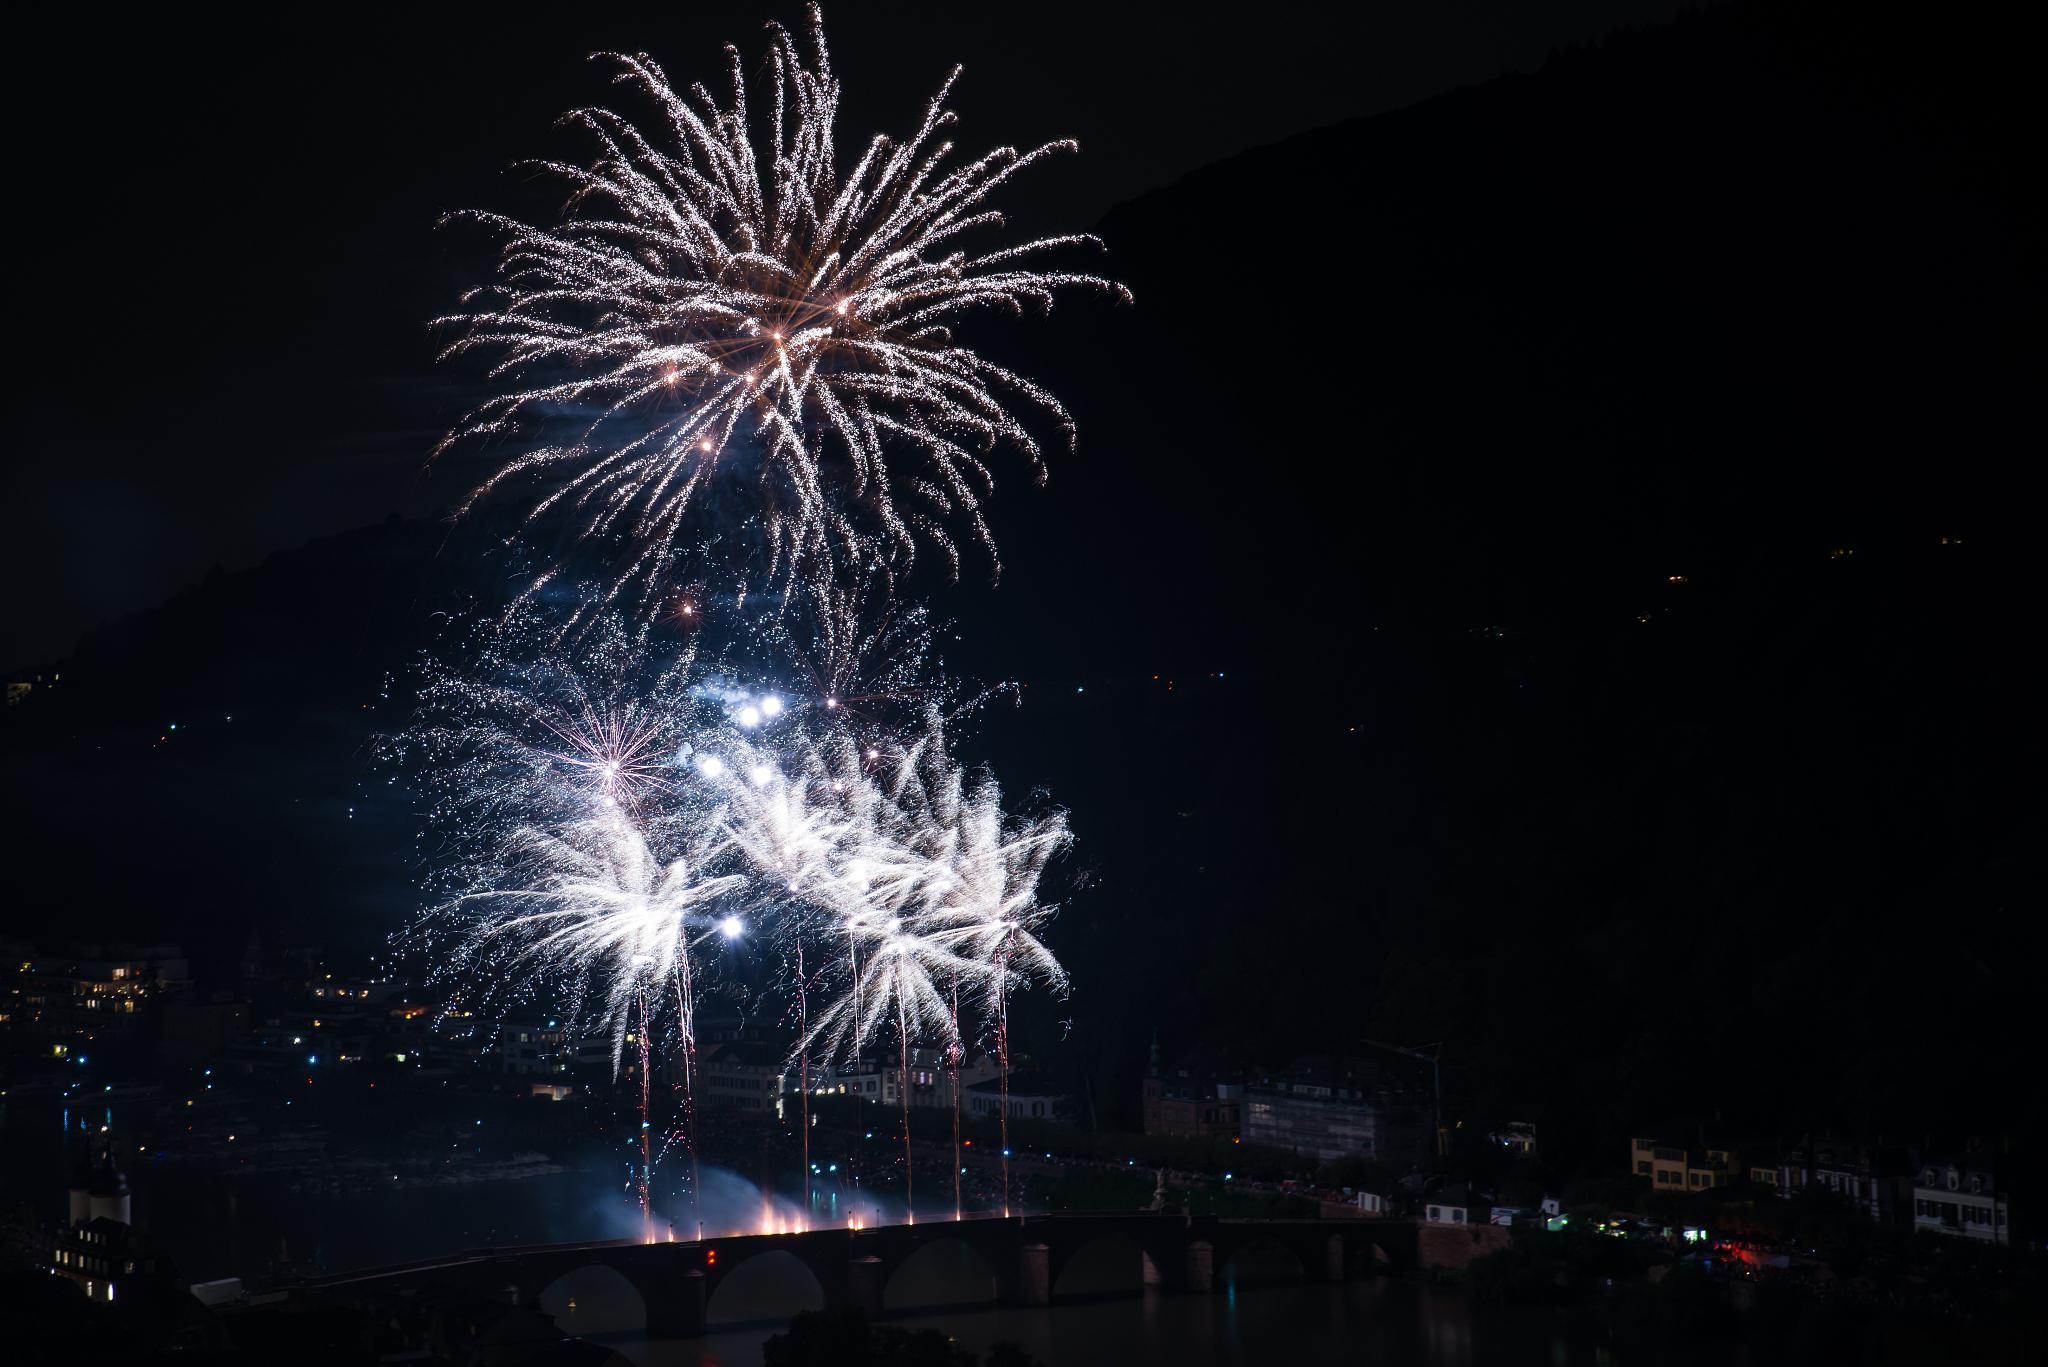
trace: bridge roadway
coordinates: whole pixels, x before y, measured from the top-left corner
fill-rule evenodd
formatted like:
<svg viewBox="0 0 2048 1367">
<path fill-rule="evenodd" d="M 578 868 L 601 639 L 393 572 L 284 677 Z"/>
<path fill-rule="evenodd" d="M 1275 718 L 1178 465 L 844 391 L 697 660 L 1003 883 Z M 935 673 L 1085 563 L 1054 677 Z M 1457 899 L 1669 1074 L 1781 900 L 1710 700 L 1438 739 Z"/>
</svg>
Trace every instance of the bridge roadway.
<svg viewBox="0 0 2048 1367">
<path fill-rule="evenodd" d="M 559 1278 L 587 1267 L 609 1267 L 628 1281 L 642 1298 L 650 1337 L 693 1337 L 705 1331 L 709 1301 L 723 1280 L 755 1256 L 789 1253 L 816 1279 L 828 1307 L 850 1305 L 878 1317 L 890 1279 L 921 1249 L 953 1240 L 976 1252 L 991 1273 L 995 1304 L 1050 1306 L 1062 1270 L 1083 1249 L 1106 1240 L 1136 1244 L 1145 1286 L 1205 1294 L 1236 1252 L 1255 1243 L 1275 1244 L 1294 1253 L 1309 1279 L 1340 1279 L 1375 1265 L 1398 1271 L 1418 1266 L 1418 1231 L 1412 1221 L 1364 1219 L 1240 1219 L 1140 1211 L 970 1218 L 858 1229 L 834 1228 L 665 1242 L 618 1241 L 481 1249 L 433 1261 L 365 1270 L 308 1281 L 294 1292 L 310 1301 L 351 1304 L 438 1286 L 537 1307 L 544 1291 Z"/>
</svg>

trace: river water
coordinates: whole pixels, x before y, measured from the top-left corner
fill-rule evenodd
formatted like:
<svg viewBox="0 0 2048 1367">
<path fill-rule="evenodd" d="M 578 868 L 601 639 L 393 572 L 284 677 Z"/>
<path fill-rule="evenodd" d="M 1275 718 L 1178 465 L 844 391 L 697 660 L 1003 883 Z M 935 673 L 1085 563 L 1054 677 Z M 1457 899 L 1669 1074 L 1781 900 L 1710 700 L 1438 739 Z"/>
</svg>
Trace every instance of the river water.
<svg viewBox="0 0 2048 1367">
<path fill-rule="evenodd" d="M 1047 1309 L 960 1309 L 898 1315 L 888 1322 L 910 1329 L 935 1328 L 978 1354 L 1005 1340 L 1020 1344 L 1046 1367 L 1105 1367 L 1157 1362 L 1182 1367 L 1237 1367 L 1241 1364 L 1334 1365 L 1383 1364 L 1387 1367 L 1589 1367 L 1614 1361 L 1600 1346 L 1572 1340 L 1550 1317 L 1479 1314 L 1461 1290 L 1372 1278 L 1340 1284 L 1277 1283 L 1260 1286 L 1223 1286 L 1206 1298 L 1162 1293 L 1068 1300 Z M 757 1367 L 763 1342 L 775 1329 L 763 1326 L 715 1332 L 700 1340 L 650 1343 L 623 1337 L 604 1339 L 642 1367 Z"/>
</svg>

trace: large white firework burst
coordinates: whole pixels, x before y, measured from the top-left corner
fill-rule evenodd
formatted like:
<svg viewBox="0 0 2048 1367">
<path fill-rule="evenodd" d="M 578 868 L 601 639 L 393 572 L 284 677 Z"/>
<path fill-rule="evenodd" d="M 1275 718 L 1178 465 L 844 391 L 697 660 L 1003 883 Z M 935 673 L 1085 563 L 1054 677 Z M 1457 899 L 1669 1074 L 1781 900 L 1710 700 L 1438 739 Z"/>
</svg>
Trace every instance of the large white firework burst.
<svg viewBox="0 0 2048 1367">
<path fill-rule="evenodd" d="M 1086 235 L 1053 236 L 1011 245 L 968 245 L 1004 222 L 988 202 L 1018 172 L 1074 144 L 1054 141 L 1025 153 L 1007 146 L 955 164 L 945 130 L 956 67 L 907 138 L 874 137 L 845 170 L 834 144 L 840 88 L 813 8 L 807 50 L 786 29 L 770 25 L 766 113 L 751 106 L 741 58 L 729 48 L 729 89 L 721 99 L 699 84 L 680 94 L 647 55 L 603 55 L 655 116 L 642 124 L 606 108 L 579 108 L 566 118 L 595 145 L 587 162 L 539 162 L 569 187 L 562 220 L 547 227 L 492 213 L 461 214 L 502 236 L 496 281 L 438 324 L 454 333 L 443 354 L 484 353 L 500 391 L 464 416 L 441 445 L 514 440 L 517 454 L 479 484 L 471 501 L 512 486 L 532 491 L 531 521 L 560 511 L 583 538 L 622 539 L 628 548 L 603 603 L 628 592 L 644 613 L 662 611 L 675 564 L 693 545 L 691 515 L 723 472 L 743 483 L 771 582 L 825 586 L 844 569 L 907 566 L 922 539 L 960 569 L 958 526 L 995 556 L 982 504 L 992 489 L 991 459 L 1005 447 L 1042 479 L 1041 424 L 1071 445 L 1072 421 L 1051 394 L 960 342 L 953 327 L 974 312 L 1048 309 L 1062 287 L 1128 293 L 1100 276 L 1039 266 L 1042 253 L 1100 243 Z"/>
<path fill-rule="evenodd" d="M 402 768 L 416 768 L 441 881 L 456 891 L 471 891 L 470 879 L 502 855 L 507 836 L 520 828 L 561 829 L 616 806 L 648 826 L 701 826 L 702 818 L 690 809 L 705 789 L 689 783 L 688 756 L 728 727 L 725 708 L 707 690 L 693 648 L 655 653 L 614 613 L 595 619 L 571 651 L 543 647 L 553 630 L 536 610 L 523 610 L 492 627 L 461 634 L 419 664 L 416 712 L 409 727 L 383 742 L 386 758 Z"/>
<path fill-rule="evenodd" d="M 719 933 L 722 918 L 712 914 L 717 903 L 745 885 L 742 874 L 713 872 L 724 852 L 718 842 L 695 843 L 666 852 L 657 850 L 638 821 L 614 804 L 557 832 L 524 826 L 511 834 L 497 878 L 444 909 L 470 927 L 458 957 L 464 968 L 509 978 L 544 977 L 569 994 L 577 1014 L 611 1034 L 616 1064 L 630 1029 L 643 1028 L 673 1000 L 685 1038 L 696 985 L 696 946 Z"/>
<path fill-rule="evenodd" d="M 1025 817 L 1006 814 L 997 780 L 986 772 L 968 775 L 948 757 L 925 766 L 927 801 L 933 813 L 930 828 L 940 836 L 932 874 L 921 887 L 921 921 L 940 948 L 977 962 L 992 1022 L 1006 1021 L 1008 995 L 1035 982 L 1062 993 L 1068 985 L 1065 970 L 1040 936 L 1056 909 L 1040 899 L 1040 886 L 1049 863 L 1072 843 L 1065 813 L 1055 810 Z"/>
<path fill-rule="evenodd" d="M 969 769 L 951 752 L 942 717 L 933 709 L 900 742 L 863 749 L 843 724 L 826 722 L 788 732 L 771 747 L 741 743 L 724 796 L 725 836 L 763 880 L 760 891 L 793 933 L 838 953 L 838 996 L 816 1017 L 810 1039 L 828 1055 L 859 1054 L 892 1027 L 917 1040 L 951 1042 L 957 1026 L 949 999 L 953 985 L 964 985 L 986 1003 L 989 1028 L 999 1030 L 1009 994 L 1036 981 L 1063 991 L 1067 975 L 1039 934 L 1054 912 L 1038 892 L 1047 866 L 1071 841 L 1064 812 L 1010 816 L 993 776 Z"/>
</svg>

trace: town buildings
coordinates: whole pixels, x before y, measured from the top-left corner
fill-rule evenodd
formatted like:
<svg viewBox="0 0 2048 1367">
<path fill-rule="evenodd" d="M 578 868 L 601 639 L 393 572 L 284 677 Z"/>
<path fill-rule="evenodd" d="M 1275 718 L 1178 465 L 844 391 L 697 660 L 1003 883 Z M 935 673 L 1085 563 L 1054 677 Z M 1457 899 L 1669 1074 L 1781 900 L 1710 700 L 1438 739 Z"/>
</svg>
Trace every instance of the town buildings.
<svg viewBox="0 0 2048 1367">
<path fill-rule="evenodd" d="M 67 1219 L 58 1232 L 51 1254 L 51 1272 L 78 1285 L 88 1298 L 116 1303 L 123 1293 L 145 1283 L 153 1289 L 175 1285 L 175 1271 L 138 1237 L 132 1224 L 130 1195 L 125 1177 L 107 1154 L 96 1164 L 81 1166 L 70 1182 Z"/>
<path fill-rule="evenodd" d="M 1533 1123 L 1524 1121 L 1509 1121 L 1488 1132 L 1488 1140 L 1525 1158 L 1531 1158 L 1536 1154 L 1537 1128 Z"/>
<path fill-rule="evenodd" d="M 910 1107 L 949 1110 L 955 1105 L 947 1050 L 915 1046 L 906 1061 L 898 1054 L 855 1058 L 836 1065 L 813 1064 L 807 1077 L 815 1109 L 833 1099 L 894 1109 L 901 1107 L 907 1089 Z M 701 1057 L 700 1101 L 708 1105 L 785 1113 L 805 1083 L 786 1043 L 736 1033 L 736 1037 L 705 1047 Z M 978 1053 L 959 1062 L 962 1109 L 971 1110 L 975 1087 L 999 1076 L 994 1058 Z"/>
<path fill-rule="evenodd" d="M 946 1049 L 913 1046 L 908 1052 L 907 1071 L 899 1054 L 859 1058 L 831 1068 L 813 1068 L 810 1079 L 814 1093 L 850 1095 L 866 1102 L 900 1108 L 904 1089 L 909 1091 L 909 1104 L 914 1108 L 952 1109 L 954 1102 Z M 999 1070 L 993 1057 L 981 1053 L 961 1060 L 959 1068 L 963 1105 L 978 1083 L 997 1077 Z"/>
<path fill-rule="evenodd" d="M 4 1031 L 4 1047 L 10 1054 L 74 1061 L 95 1049 L 118 1050 L 148 1038 L 156 1028 L 158 1010 L 166 999 L 191 985 L 184 950 L 174 946 L 144 947 L 89 946 L 68 953 L 44 954 L 20 948 L 10 949 L 4 965 L 10 978 L 0 998 L 0 1031 Z"/>
<path fill-rule="evenodd" d="M 1697 1129 L 1689 1142 L 1682 1128 L 1673 1126 L 1632 1137 L 1630 1150 L 1631 1172 L 1649 1178 L 1656 1192 L 1694 1192 L 1727 1185 L 1747 1175 L 1736 1152 L 1726 1140 L 1704 1128 Z"/>
<path fill-rule="evenodd" d="M 1778 1149 L 1748 1146 L 1741 1153 L 1709 1129 L 1697 1129 L 1695 1143 L 1685 1143 L 1683 1127 L 1669 1127 L 1631 1139 L 1632 1173 L 1650 1180 L 1655 1192 L 1704 1192 L 1740 1179 L 1790 1200 L 1816 1193 L 1840 1201 L 1882 1226 L 2003 1244 L 2010 1240 L 2010 1207 L 1992 1156 L 1981 1152 L 1920 1156 L 1902 1149 L 1886 1150 L 1827 1135 L 1809 1135 Z"/>
<path fill-rule="evenodd" d="M 739 1110 L 771 1112 L 781 1116 L 784 1096 L 792 1094 L 798 1083 L 796 1070 L 787 1065 L 787 1048 L 764 1040 L 734 1039 L 712 1046 L 703 1053 L 699 1097 L 701 1104 Z"/>
<path fill-rule="evenodd" d="M 1053 1085 L 1049 1076 L 1033 1068 L 1012 1071 L 1007 1094 L 1008 1112 L 1011 1119 L 1064 1121 L 1071 1118 L 1069 1100 Z M 968 1114 L 975 1117 L 1000 1117 L 1003 1113 L 1004 1095 L 1000 1075 L 995 1075 L 976 1082 L 966 1088 Z"/>
<path fill-rule="evenodd" d="M 610 1077 L 616 1049 L 610 1036 L 592 1035 L 570 1029 L 560 1017 L 536 1015 L 504 1021 L 498 1027 L 495 1047 L 502 1071 L 517 1076 L 563 1080 L 573 1076 Z"/>
<path fill-rule="evenodd" d="M 1924 1159 L 1913 1176 L 1913 1229 L 2003 1245 L 2009 1244 L 2010 1211 L 2006 1193 L 2000 1190 L 1995 1162 L 1987 1153 L 1970 1153 Z"/>
<path fill-rule="evenodd" d="M 1143 1092 L 1143 1132 L 1148 1135 L 1193 1138 L 1237 1139 L 1242 1136 L 1244 1087 L 1240 1080 L 1224 1080 L 1198 1061 L 1184 1061 L 1170 1069 L 1161 1068 L 1158 1042 L 1155 1036 Z"/>
<path fill-rule="evenodd" d="M 1782 1150 L 1768 1163 L 1761 1153 L 1750 1160 L 1751 1179 L 1775 1188 L 1780 1196 L 1791 1198 L 1810 1190 L 1825 1190 L 1854 1206 L 1875 1222 L 1894 1223 L 1907 1200 L 1910 1183 L 1901 1163 L 1885 1164 L 1870 1150 L 1856 1143 L 1828 1136 L 1808 1136 Z"/>
<path fill-rule="evenodd" d="M 1490 1202 L 1474 1195 L 1466 1186 L 1461 1184 L 1446 1187 L 1428 1196 L 1424 1204 L 1424 1217 L 1426 1222 L 1434 1224 L 1471 1224 L 1475 1207 L 1482 1212 L 1490 1210 Z"/>
<path fill-rule="evenodd" d="M 1320 1054 L 1302 1056 L 1286 1069 L 1248 1083 L 1245 1090 L 1243 1136 L 1245 1142 L 1264 1144 L 1329 1161 L 1347 1157 L 1374 1158 L 1404 1169 L 1424 1165 L 1430 1157 L 1431 1103 L 1428 1087 L 1406 1060 Z"/>
</svg>

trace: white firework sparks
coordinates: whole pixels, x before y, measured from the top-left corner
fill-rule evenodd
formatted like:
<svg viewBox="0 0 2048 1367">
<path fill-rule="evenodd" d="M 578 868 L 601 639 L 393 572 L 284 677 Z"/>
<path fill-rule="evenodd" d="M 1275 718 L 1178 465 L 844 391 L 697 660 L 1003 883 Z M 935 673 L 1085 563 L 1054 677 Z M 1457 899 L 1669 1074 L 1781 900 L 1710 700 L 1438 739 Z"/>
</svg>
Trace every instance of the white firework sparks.
<svg viewBox="0 0 2048 1367">
<path fill-rule="evenodd" d="M 1072 421 L 1052 395 L 958 341 L 953 327 L 975 312 L 1047 310 L 1064 287 L 1129 295 L 1103 277 L 1037 266 L 1042 253 L 1100 243 L 1082 234 L 985 247 L 965 245 L 1003 222 L 989 200 L 1022 170 L 1074 144 L 1056 141 L 1027 152 L 1005 147 L 954 165 L 945 105 L 959 70 L 946 78 L 908 138 L 875 137 L 844 172 L 834 146 L 840 89 L 814 8 L 807 52 L 782 27 L 770 25 L 767 112 L 752 108 L 739 54 L 729 48 L 729 92 L 721 99 L 699 84 L 680 94 L 647 55 L 606 55 L 656 117 L 644 127 L 606 108 L 580 108 L 566 119 L 595 143 L 588 163 L 539 162 L 569 188 L 562 221 L 546 227 L 491 213 L 462 214 L 502 237 L 496 281 L 439 324 L 455 334 L 443 355 L 486 354 L 498 393 L 464 416 L 441 446 L 518 438 L 520 453 L 479 484 L 471 501 L 512 486 L 533 490 L 530 522 L 559 509 L 585 539 L 623 538 L 629 549 L 599 608 L 636 585 L 639 611 L 663 611 L 671 570 L 690 545 L 691 515 L 723 471 L 749 486 L 770 581 L 824 588 L 844 569 L 909 564 L 921 539 L 960 569 L 955 523 L 995 556 L 983 510 L 997 450 L 1009 449 L 1042 479 L 1043 447 L 1021 414 L 1033 414 L 1072 445 Z"/>
<path fill-rule="evenodd" d="M 646 1123 L 655 1036 L 681 1065 L 680 1127 L 659 1141 L 694 1147 L 694 1013 L 706 985 L 707 945 L 761 938 L 779 946 L 792 969 L 804 1094 L 812 1064 L 893 1049 L 905 1071 L 914 1046 L 938 1045 L 956 1062 L 962 1043 L 961 1002 L 981 1005 L 985 1028 L 1006 1063 L 1008 995 L 1033 981 L 1063 989 L 1066 977 L 1039 934 L 1051 911 L 1038 894 L 1046 865 L 1068 842 L 1064 816 L 1009 817 L 992 777 L 968 770 L 952 753 L 940 710 L 925 708 L 898 738 L 854 712 L 776 690 L 692 677 L 693 657 L 648 661 L 628 630 L 609 614 L 577 653 L 531 652 L 531 639 L 492 631 L 482 669 L 471 675 L 429 669 L 422 721 L 407 738 L 430 762 L 434 821 L 454 892 L 421 926 L 423 942 L 438 942 L 437 973 L 471 1005 L 540 999 L 611 1036 L 615 1065 L 636 1045 L 643 1117 L 639 1185 L 644 1209 L 657 1156 Z"/>
<path fill-rule="evenodd" d="M 982 977 L 993 1021 L 1006 1017 L 1008 994 L 1036 982 L 1062 992 L 1068 986 L 1065 971 L 1039 934 L 1055 912 L 1039 899 L 1039 888 L 1048 864 L 1072 842 L 1064 813 L 1056 811 L 1025 819 L 1006 816 L 999 787 L 991 774 L 980 774 L 964 780 L 957 767 L 947 767 L 933 820 L 948 846 L 936 874 L 924 884 L 921 919 L 938 945 L 984 965 Z"/>
<path fill-rule="evenodd" d="M 1008 1125 L 1010 1057 L 1009 1002 L 1011 993 L 1039 981 L 1062 993 L 1067 989 L 1067 974 L 1040 936 L 1054 909 L 1038 898 L 1047 864 L 1072 841 L 1064 813 L 1055 810 L 1035 817 L 1007 817 L 996 780 L 986 772 L 969 775 L 949 754 L 935 722 L 906 761 L 903 789 L 914 798 L 907 803 L 926 815 L 922 825 L 931 871 L 918 888 L 921 907 L 917 920 L 934 948 L 973 965 L 971 971 L 950 973 L 949 989 L 979 986 L 998 1061 L 1003 1212 L 1009 1211 Z M 959 1051 L 956 999 L 954 1059 Z M 954 1074 L 956 1125 L 960 1091 Z"/>
<path fill-rule="evenodd" d="M 616 1066 L 629 1032 L 672 998 L 686 1017 L 699 972 L 693 951 L 705 941 L 721 935 L 724 915 L 715 913 L 716 904 L 745 885 L 741 874 L 712 872 L 724 851 L 720 844 L 701 845 L 665 858 L 638 822 L 613 806 L 555 833 L 525 826 L 512 832 L 497 880 L 450 902 L 442 911 L 466 924 L 470 933 L 460 958 L 463 970 L 542 977 L 567 989 L 584 1009 L 579 1013 L 604 1026 L 613 1038 Z"/>
<path fill-rule="evenodd" d="M 696 686 L 694 654 L 684 649 L 662 664 L 612 614 L 593 623 L 572 654 L 536 647 L 544 628 L 524 613 L 487 632 L 473 661 L 462 668 L 425 660 L 414 725 L 384 745 L 388 758 L 402 764 L 420 759 L 444 878 L 462 892 L 472 871 L 498 857 L 507 834 L 518 827 L 560 828 L 614 805 L 649 823 L 687 822 L 690 791 L 676 788 L 688 754 L 726 726 L 721 709 Z"/>
<path fill-rule="evenodd" d="M 798 1048 L 807 1055 L 817 1047 L 828 1057 L 856 1056 L 893 1028 L 917 1040 L 951 1037 L 952 1020 L 936 984 L 956 976 L 978 976 L 980 967 L 937 941 L 927 904 L 931 885 L 952 875 L 933 855 L 953 846 L 942 824 L 951 814 L 933 807 L 919 771 L 945 752 L 935 720 L 913 744 L 887 755 L 861 747 L 843 724 L 823 719 L 808 730 L 793 729 L 774 746 L 735 744 L 725 799 L 725 836 L 761 877 L 760 897 L 771 901 L 789 934 L 826 950 L 845 965 L 840 995 L 816 1017 Z"/>
</svg>

